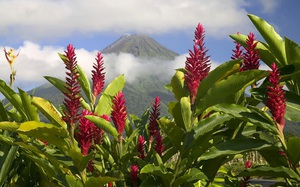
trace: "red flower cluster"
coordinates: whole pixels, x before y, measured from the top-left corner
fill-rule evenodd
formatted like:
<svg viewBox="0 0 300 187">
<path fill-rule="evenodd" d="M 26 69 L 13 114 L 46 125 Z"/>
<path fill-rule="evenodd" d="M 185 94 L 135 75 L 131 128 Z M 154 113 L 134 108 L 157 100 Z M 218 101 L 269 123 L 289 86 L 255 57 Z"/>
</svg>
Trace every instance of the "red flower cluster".
<svg viewBox="0 0 300 187">
<path fill-rule="evenodd" d="M 258 54 L 258 50 L 256 49 L 255 49 L 258 43 L 258 42 L 255 41 L 254 34 L 250 32 L 248 36 L 246 41 L 247 47 L 245 47 L 245 51 L 242 56 L 244 61 L 242 66 L 240 70 L 241 71 L 256 69 L 259 69 L 260 63 L 259 64 L 260 58 Z"/>
<path fill-rule="evenodd" d="M 96 61 L 96 63 L 94 63 L 92 73 L 93 89 L 93 93 L 95 99 L 99 94 L 100 94 L 104 87 L 105 73 L 103 72 L 105 68 L 103 66 L 103 57 L 101 53 L 99 52 L 98 52 L 95 59 Z"/>
<path fill-rule="evenodd" d="M 74 126 L 76 122 L 80 119 L 81 115 L 79 111 L 80 109 L 80 100 L 79 102 L 80 96 L 80 87 L 79 82 L 77 79 L 79 76 L 77 68 L 77 62 L 74 47 L 70 44 L 69 44 L 65 53 L 64 57 L 65 57 L 64 61 L 66 70 L 67 70 L 66 75 L 67 75 L 66 80 L 66 84 L 67 84 L 66 88 L 68 92 L 63 93 L 66 97 L 63 102 L 66 108 L 63 119 L 65 122 Z"/>
<path fill-rule="evenodd" d="M 131 172 L 130 173 L 133 185 L 133 187 L 137 187 L 137 183 L 138 173 L 138 166 L 136 165 L 132 165 L 131 168 Z"/>
<path fill-rule="evenodd" d="M 122 136 L 125 126 L 127 117 L 125 101 L 124 95 L 122 92 L 118 92 L 114 97 L 113 100 L 113 104 L 112 108 L 113 110 L 111 116 L 113 122 L 120 136 L 121 134 Z"/>
<path fill-rule="evenodd" d="M 201 81 L 208 75 L 210 68 L 210 63 L 209 56 L 206 56 L 207 51 L 204 45 L 205 45 L 204 39 L 205 33 L 203 26 L 199 23 L 197 27 L 196 26 L 194 41 L 194 51 L 190 50 L 189 51 L 189 56 L 186 61 L 185 67 L 186 71 L 184 76 L 185 80 L 185 83 L 190 93 L 191 101 L 192 105 L 194 103 L 198 90 Z"/>
<path fill-rule="evenodd" d="M 267 105 L 269 108 L 275 122 L 280 125 L 281 129 L 280 130 L 282 131 L 284 127 L 285 123 L 284 114 L 285 116 L 286 101 L 284 96 L 285 92 L 283 89 L 283 85 L 281 85 L 279 84 L 280 80 L 280 73 L 275 63 L 274 62 L 271 66 L 272 71 L 270 71 L 269 80 L 271 84 L 272 85 L 268 87 L 268 98 Z"/>
<path fill-rule="evenodd" d="M 155 135 L 155 146 L 153 148 L 161 157 L 162 155 L 162 153 L 164 149 L 163 140 L 161 135 L 160 132 L 157 132 Z"/>
<path fill-rule="evenodd" d="M 235 41 L 234 42 L 236 45 L 235 50 L 232 50 L 234 53 L 231 57 L 232 60 L 236 60 L 240 58 L 243 58 L 243 50 L 242 45 Z M 236 34 L 240 34 L 239 32 Z"/>
<path fill-rule="evenodd" d="M 244 176 L 241 182 L 240 187 L 245 187 L 249 186 L 250 181 L 250 177 L 246 176 L 245 178 Z M 245 164 L 245 169 L 251 168 L 252 167 L 252 163 L 249 159 Z"/>
<path fill-rule="evenodd" d="M 139 135 L 138 140 L 138 152 L 141 154 L 137 156 L 142 159 L 143 160 L 144 160 L 146 156 L 145 153 L 145 140 L 143 136 L 141 135 Z"/>
<path fill-rule="evenodd" d="M 160 98 L 161 97 L 157 96 L 154 101 L 150 112 L 150 116 L 148 129 L 150 134 L 150 142 L 152 142 L 152 140 L 155 135 L 159 130 L 159 126 L 157 120 L 159 119 L 160 113 Z"/>
</svg>

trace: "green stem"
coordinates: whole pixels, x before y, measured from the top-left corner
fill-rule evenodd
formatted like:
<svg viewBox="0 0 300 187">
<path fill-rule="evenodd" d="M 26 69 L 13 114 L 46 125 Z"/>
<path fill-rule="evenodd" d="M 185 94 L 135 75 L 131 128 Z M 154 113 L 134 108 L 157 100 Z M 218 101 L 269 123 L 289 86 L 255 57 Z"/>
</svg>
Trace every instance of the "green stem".
<svg viewBox="0 0 300 187">
<path fill-rule="evenodd" d="M 176 161 L 176 164 L 174 170 L 174 176 L 170 184 L 170 186 L 172 186 L 176 179 L 178 174 L 179 167 L 181 163 L 181 156 L 179 152 L 177 163 Z"/>
</svg>

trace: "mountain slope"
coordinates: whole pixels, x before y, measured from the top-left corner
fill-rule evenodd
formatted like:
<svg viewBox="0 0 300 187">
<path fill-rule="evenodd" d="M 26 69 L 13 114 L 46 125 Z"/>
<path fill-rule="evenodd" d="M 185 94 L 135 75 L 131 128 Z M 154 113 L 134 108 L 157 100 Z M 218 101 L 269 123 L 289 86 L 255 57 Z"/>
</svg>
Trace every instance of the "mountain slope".
<svg viewBox="0 0 300 187">
<path fill-rule="evenodd" d="M 116 53 L 118 54 L 122 52 L 124 53 L 128 53 L 132 54 L 137 57 L 146 58 L 148 59 L 155 58 L 163 60 L 174 60 L 174 58 L 179 55 L 178 54 L 168 49 L 161 45 L 149 36 L 142 34 L 135 34 L 131 35 L 124 35 L 121 37 L 116 41 L 102 50 L 102 53 L 106 54 L 111 53 Z"/>
</svg>

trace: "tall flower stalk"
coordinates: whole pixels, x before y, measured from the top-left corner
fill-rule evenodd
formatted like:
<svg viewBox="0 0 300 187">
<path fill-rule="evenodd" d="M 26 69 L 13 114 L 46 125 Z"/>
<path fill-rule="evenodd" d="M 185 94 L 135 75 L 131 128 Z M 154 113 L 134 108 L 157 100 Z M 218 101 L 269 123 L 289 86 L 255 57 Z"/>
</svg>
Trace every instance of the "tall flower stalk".
<svg viewBox="0 0 300 187">
<path fill-rule="evenodd" d="M 75 139 L 74 138 L 74 134 L 75 126 L 78 121 L 81 117 L 80 108 L 80 87 L 78 79 L 79 75 L 77 67 L 77 62 L 76 58 L 75 49 L 71 44 L 69 44 L 66 51 L 62 58 L 65 64 L 66 72 L 66 86 L 67 92 L 62 93 L 65 95 L 64 101 L 65 109 L 63 112 L 64 114 L 63 119 L 69 126 L 69 128 L 71 136 L 71 144 L 73 145 Z"/>
<path fill-rule="evenodd" d="M 244 52 L 243 48 L 241 44 L 235 41 L 234 42 L 236 45 L 234 50 L 233 51 L 232 49 L 233 53 L 231 57 L 232 60 L 236 60 L 240 58 L 243 58 L 243 52 Z M 236 34 L 240 34 L 239 32 Z"/>
<path fill-rule="evenodd" d="M 138 166 L 137 165 L 133 165 L 132 164 L 130 173 L 133 186 L 133 187 L 137 187 L 137 183 L 138 173 Z"/>
<path fill-rule="evenodd" d="M 7 52 L 6 48 L 4 48 L 4 51 L 6 59 L 9 64 L 11 68 L 10 81 L 10 87 L 13 88 L 13 85 L 15 81 L 16 74 L 16 70 L 14 69 L 14 65 L 15 61 L 19 54 L 19 52 L 16 54 L 14 54 L 14 49 L 10 48 L 9 52 L 8 50 Z"/>
<path fill-rule="evenodd" d="M 93 97 L 92 104 L 94 105 L 96 101 L 97 96 L 100 94 L 104 87 L 104 83 L 105 77 L 103 57 L 101 53 L 99 52 L 98 52 L 95 59 L 96 61 L 96 63 L 94 63 L 92 73 L 93 91 Z"/>
<path fill-rule="evenodd" d="M 199 23 L 195 31 L 193 51 L 189 49 L 189 57 L 187 57 L 185 65 L 185 69 L 186 71 L 184 76 L 185 80 L 185 83 L 190 93 L 191 104 L 194 104 L 200 83 L 208 74 L 210 70 L 210 61 L 209 56 L 206 55 L 206 54 L 208 50 L 206 49 L 204 39 L 205 35 L 205 31 L 202 25 Z"/>
<path fill-rule="evenodd" d="M 275 122 L 276 122 L 278 130 L 283 134 L 283 129 L 285 125 L 285 119 L 284 117 L 286 110 L 285 111 L 286 106 L 286 101 L 284 95 L 285 95 L 285 91 L 283 89 L 283 85 L 280 85 L 280 72 L 277 67 L 275 63 L 272 63 L 271 66 L 272 71 L 270 71 L 270 74 L 268 78 L 271 84 L 268 88 L 268 98 L 267 105 L 270 110 L 271 113 Z"/>
<path fill-rule="evenodd" d="M 145 151 L 145 140 L 143 136 L 141 135 L 139 135 L 138 139 L 138 143 L 137 147 L 138 151 L 140 154 L 137 156 L 140 158 L 143 160 L 144 160 L 146 156 Z"/>
<path fill-rule="evenodd" d="M 152 105 L 150 113 L 149 122 L 148 130 L 150 135 L 149 142 L 151 144 L 154 137 L 157 132 L 159 132 L 159 126 L 157 120 L 159 119 L 160 113 L 160 98 L 158 95 L 154 100 Z"/>
</svg>

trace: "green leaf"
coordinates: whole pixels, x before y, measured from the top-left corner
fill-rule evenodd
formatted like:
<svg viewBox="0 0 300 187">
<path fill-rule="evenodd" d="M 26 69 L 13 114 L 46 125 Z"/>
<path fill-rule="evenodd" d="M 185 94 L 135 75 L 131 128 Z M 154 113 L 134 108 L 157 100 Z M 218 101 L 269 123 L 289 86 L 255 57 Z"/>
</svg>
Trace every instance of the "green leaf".
<svg viewBox="0 0 300 187">
<path fill-rule="evenodd" d="M 300 110 L 300 96 L 292 92 L 286 91 L 285 97 L 286 99 L 286 109 L 285 118 L 290 121 L 295 121 L 300 122 L 300 114 L 299 116 Z"/>
<path fill-rule="evenodd" d="M 168 105 L 168 111 L 173 117 L 177 126 L 186 131 L 186 129 L 182 116 L 181 111 L 181 107 L 180 102 L 170 102 Z"/>
<path fill-rule="evenodd" d="M 286 65 L 288 64 L 285 52 L 285 46 L 284 41 L 275 31 L 273 27 L 264 20 L 254 15 L 250 14 L 248 14 L 248 16 L 257 29 L 268 44 L 269 46 L 270 51 L 275 55 L 278 60 L 277 62 L 282 64 L 280 65 Z"/>
<path fill-rule="evenodd" d="M 43 77 L 47 80 L 54 86 L 63 93 L 67 93 L 70 92 L 66 89 L 67 85 L 65 82 L 60 79 L 53 77 L 49 76 L 45 76 Z"/>
<path fill-rule="evenodd" d="M 163 117 L 159 119 L 158 122 L 161 129 L 167 136 L 171 141 L 177 148 L 179 151 L 182 147 L 181 142 L 183 141 L 184 131 L 180 128 L 172 121 L 170 121 L 167 117 Z"/>
<path fill-rule="evenodd" d="M 192 169 L 188 171 L 188 172 L 181 176 L 176 179 L 172 185 L 173 186 L 175 187 L 180 186 L 183 184 L 192 183 L 200 180 L 207 179 L 206 175 L 200 170 L 196 168 L 192 168 Z"/>
<path fill-rule="evenodd" d="M 16 93 L 2 80 L 0 80 L 0 91 L 5 97 L 15 108 L 21 115 L 25 120 L 26 118 L 26 113 L 25 113 L 21 98 L 20 97 L 17 93 Z"/>
<path fill-rule="evenodd" d="M 300 147 L 300 137 L 293 137 L 289 138 L 286 145 L 287 145 L 287 152 L 289 160 L 291 161 L 293 165 L 298 165 L 298 164 L 300 160 L 300 149 L 296 149 L 299 147 Z"/>
<path fill-rule="evenodd" d="M 0 176 L 0 186 L 3 186 L 6 181 L 7 176 L 8 176 L 11 169 L 11 167 L 15 159 L 15 157 L 17 153 L 19 147 L 15 145 L 13 145 L 8 152 L 4 161 L 3 165 L 1 165 Z"/>
<path fill-rule="evenodd" d="M 117 132 L 116 128 L 113 127 L 111 123 L 100 117 L 96 116 L 86 115 L 85 118 L 86 118 L 92 122 L 97 126 L 102 129 L 106 132 L 111 135 L 115 138 L 117 138 L 119 133 Z"/>
<path fill-rule="evenodd" d="M 150 164 L 147 164 L 147 165 L 143 167 L 140 171 L 140 174 L 150 174 L 161 177 L 165 182 L 166 180 L 166 183 L 170 183 L 173 177 L 173 174 L 171 172 L 167 172 L 163 171 L 161 167 Z"/>
<path fill-rule="evenodd" d="M 234 155 L 239 154 L 250 151 L 255 151 L 269 148 L 269 147 L 273 146 L 266 141 L 264 140 L 249 138 L 239 138 L 241 139 L 236 139 L 222 142 L 216 145 L 211 148 L 205 153 L 200 157 L 200 160 L 207 160 L 230 155 Z"/>
<path fill-rule="evenodd" d="M 8 118 L 7 113 L 2 103 L 2 101 L 0 101 L 0 121 L 8 121 Z"/>
<path fill-rule="evenodd" d="M 4 122 L 0 122 L 0 129 L 5 130 L 11 131 L 12 132 L 16 132 L 20 125 L 20 124 L 16 122 L 2 121 Z"/>
<path fill-rule="evenodd" d="M 65 175 L 65 178 L 67 182 L 70 187 L 83 187 L 83 185 L 81 181 L 77 178 L 76 178 L 72 175 Z"/>
<path fill-rule="evenodd" d="M 169 86 L 174 94 L 175 98 L 178 100 L 180 100 L 181 97 L 185 97 L 189 96 L 189 92 L 186 87 L 185 85 L 184 78 L 184 73 L 182 71 L 178 70 L 177 70 L 174 76 L 172 77 L 171 82 Z"/>
<path fill-rule="evenodd" d="M 36 107 L 32 105 L 31 100 L 32 102 L 32 99 L 28 93 L 19 88 L 18 91 L 19 89 L 20 98 L 21 98 L 24 109 L 24 110 L 26 114 L 27 121 L 40 121 L 38 111 Z"/>
<path fill-rule="evenodd" d="M 199 87 L 197 96 L 196 101 L 201 99 L 210 88 L 216 83 L 224 79 L 230 75 L 236 72 L 240 69 L 241 64 L 241 60 L 236 60 L 234 61 L 230 61 L 223 63 L 210 72 L 206 78 L 202 80 L 202 81 Z"/>
<path fill-rule="evenodd" d="M 181 113 L 182 117 L 185 128 L 186 131 L 190 131 L 192 127 L 192 122 L 191 120 L 192 116 L 191 105 L 189 97 L 183 97 L 180 99 Z"/>
<path fill-rule="evenodd" d="M 197 107 L 197 114 L 201 114 L 205 109 L 216 104 L 221 103 L 228 97 L 233 95 L 242 90 L 261 79 L 269 75 L 269 71 L 253 70 L 248 70 L 250 71 L 245 71 L 236 73 L 229 76 L 227 78 L 220 81 L 214 84 L 206 93 L 200 100 L 199 104 Z"/>
<path fill-rule="evenodd" d="M 73 149 L 70 149 L 69 152 L 69 156 L 72 158 L 74 166 L 81 172 L 88 166 L 89 161 L 93 158 L 94 154 L 93 152 L 92 152 L 85 156 L 81 154 L 83 153 L 77 151 Z"/>
<path fill-rule="evenodd" d="M 34 137 L 38 139 L 44 140 L 51 144 L 55 145 L 64 150 L 68 150 L 69 149 L 69 145 L 65 139 L 63 139 L 68 137 L 68 133 L 65 129 L 61 128 L 58 127 L 51 124 L 43 123 L 44 122 L 28 121 L 30 122 L 25 122 L 21 124 L 19 128 L 17 129 L 17 133 L 23 134 Z"/>
<path fill-rule="evenodd" d="M 92 100 L 93 95 L 91 89 L 90 83 L 88 78 L 82 68 L 78 65 L 77 66 L 79 75 L 78 80 L 80 84 L 82 90 L 85 94 L 87 98 L 90 101 L 88 102 L 92 102 L 93 98 Z"/>
<path fill-rule="evenodd" d="M 106 176 L 102 177 L 101 176 L 99 177 L 93 177 L 89 178 L 85 185 L 85 187 L 89 187 L 102 186 L 110 182 L 114 182 L 119 180 L 120 179 Z"/>
<path fill-rule="evenodd" d="M 107 87 L 104 91 L 99 100 L 97 105 L 95 109 L 95 113 L 99 116 L 105 114 L 109 116 L 110 116 L 111 113 L 112 99 L 116 94 L 124 88 L 125 84 L 125 79 L 124 75 L 119 75 L 121 76 L 116 77 Z"/>
<path fill-rule="evenodd" d="M 265 166 L 257 166 L 259 167 L 251 168 L 250 168 L 237 175 L 237 176 L 241 177 L 246 176 L 264 176 L 264 177 L 268 176 L 276 178 L 280 177 L 285 178 L 294 179 L 299 181 L 300 179 L 300 178 L 292 169 L 282 166 L 275 167 Z"/>
<path fill-rule="evenodd" d="M 297 66 L 296 66 L 298 71 L 299 71 L 300 55 L 300 46 L 295 42 L 291 40 L 286 37 L 285 38 L 285 48 L 287 60 L 289 64 L 297 64 Z"/>
<path fill-rule="evenodd" d="M 67 129 L 67 124 L 62 120 L 62 116 L 58 110 L 53 106 L 53 104 L 46 100 L 42 98 L 38 97 L 33 97 L 32 102 L 33 105 L 37 107 L 39 111 L 41 111 L 44 116 L 51 121 L 51 123 L 57 126 L 60 126 L 64 128 L 65 129 Z"/>
</svg>

